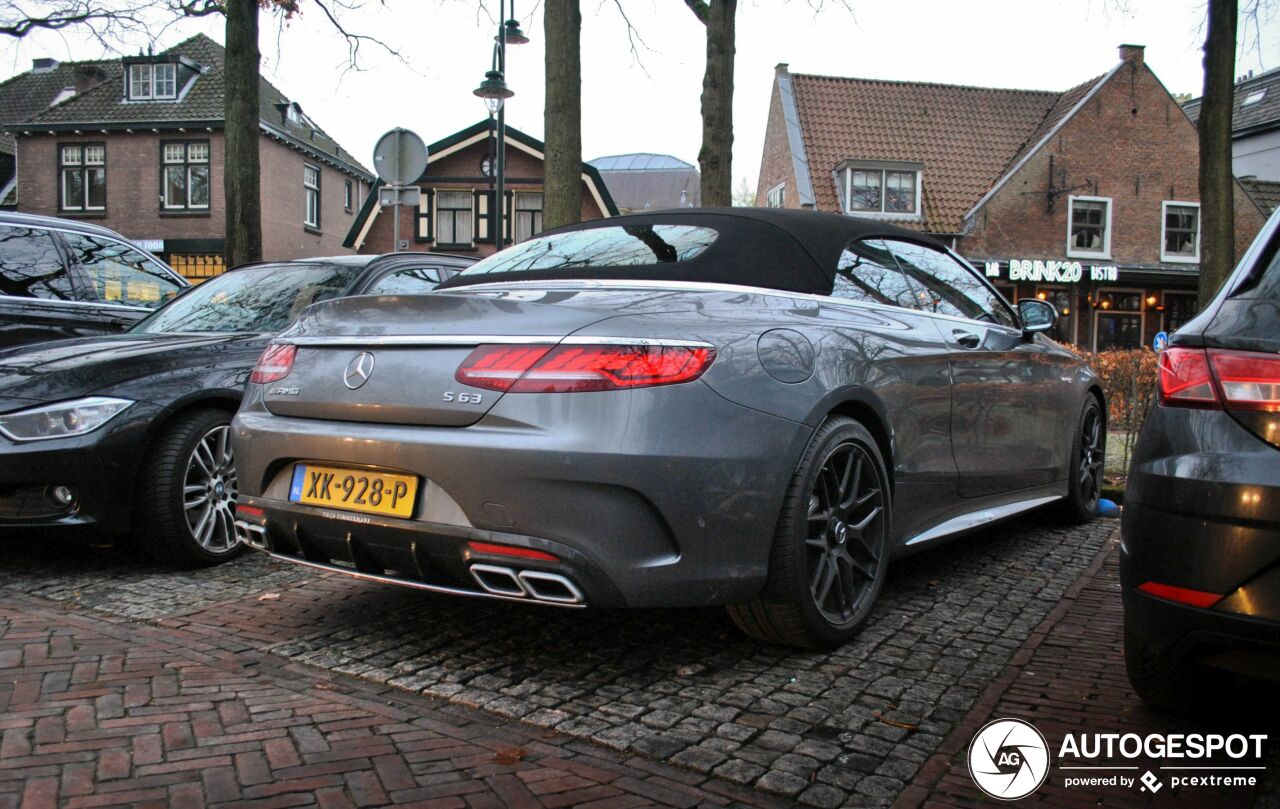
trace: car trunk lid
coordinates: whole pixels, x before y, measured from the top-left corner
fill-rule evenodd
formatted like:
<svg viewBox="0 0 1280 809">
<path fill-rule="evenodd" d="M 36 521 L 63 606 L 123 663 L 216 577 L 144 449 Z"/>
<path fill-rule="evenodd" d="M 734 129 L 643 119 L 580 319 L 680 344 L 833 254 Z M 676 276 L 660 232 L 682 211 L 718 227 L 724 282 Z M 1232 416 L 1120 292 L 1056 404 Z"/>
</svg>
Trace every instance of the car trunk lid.
<svg viewBox="0 0 1280 809">
<path fill-rule="evenodd" d="M 501 393 L 460 383 L 454 377 L 460 365 L 478 345 L 500 343 L 553 345 L 570 333 L 615 314 L 568 294 L 524 301 L 517 295 L 465 293 L 350 298 L 315 306 L 277 340 L 298 347 L 288 376 L 265 385 L 264 404 L 273 414 L 327 420 L 460 427 L 476 423 L 495 404 Z"/>
</svg>

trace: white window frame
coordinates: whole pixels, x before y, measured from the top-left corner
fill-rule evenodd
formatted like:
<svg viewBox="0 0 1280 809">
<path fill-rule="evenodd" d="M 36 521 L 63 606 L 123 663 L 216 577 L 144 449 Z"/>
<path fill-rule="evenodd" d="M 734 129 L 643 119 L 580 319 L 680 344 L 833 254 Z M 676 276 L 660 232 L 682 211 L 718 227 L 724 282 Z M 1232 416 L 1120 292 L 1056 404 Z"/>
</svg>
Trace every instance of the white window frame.
<svg viewBox="0 0 1280 809">
<path fill-rule="evenodd" d="M 766 198 L 766 207 L 775 208 L 781 208 L 785 207 L 785 182 L 776 185 L 767 191 Z"/>
<path fill-rule="evenodd" d="M 344 182 L 344 207 L 346 211 L 351 211 L 354 206 L 354 190 L 352 180 L 346 179 Z"/>
<path fill-rule="evenodd" d="M 532 232 L 529 238 L 533 238 L 546 229 L 542 227 L 545 202 L 545 192 L 516 191 L 514 194 L 512 215 L 513 219 L 513 231 L 512 238 L 515 243 L 519 242 L 517 231 L 521 213 L 530 213 L 530 227 Z M 539 208 L 521 208 L 522 198 L 527 200 L 529 196 L 537 196 L 541 198 L 541 202 Z"/>
<path fill-rule="evenodd" d="M 475 243 L 475 235 L 478 214 L 476 209 L 475 192 L 473 188 L 435 188 L 434 193 L 435 220 L 434 242 L 438 245 L 460 247 L 473 247 Z M 443 210 L 454 211 L 465 210 L 461 208 L 452 208 L 442 209 L 439 196 L 443 193 L 465 193 L 471 198 L 471 222 L 470 227 L 466 229 L 466 241 L 443 241 L 444 230 L 441 225 L 441 217 Z M 457 230 L 456 216 L 449 231 L 453 236 Z"/>
<path fill-rule="evenodd" d="M 1160 255 L 1162 262 L 1173 263 L 1198 263 L 1200 259 L 1200 253 L 1202 226 L 1199 202 L 1170 200 L 1164 200 L 1161 205 Z M 1196 224 L 1195 254 L 1191 256 L 1183 254 L 1171 254 L 1165 252 L 1166 242 L 1167 211 L 1170 206 L 1193 208 L 1197 209 Z"/>
<path fill-rule="evenodd" d="M 917 221 L 923 219 L 922 207 L 922 182 L 923 170 L 913 166 L 895 166 L 871 162 L 865 164 L 851 163 L 844 166 L 844 181 L 842 205 L 845 214 L 857 216 L 900 221 Z M 880 191 L 880 211 L 857 210 L 851 209 L 852 187 L 852 173 L 855 171 L 879 172 L 881 176 Z M 887 193 L 887 175 L 890 172 L 914 174 L 914 212 L 893 212 L 883 210 Z"/>
<path fill-rule="evenodd" d="M 59 211 L 71 213 L 93 213 L 106 211 L 105 198 L 103 205 L 89 205 L 89 172 L 101 170 L 103 176 L 104 198 L 106 193 L 106 142 L 77 142 L 57 144 L 59 196 Z M 78 172 L 81 183 L 81 196 L 75 205 L 68 205 L 67 172 Z M 100 148 L 102 152 L 101 160 L 90 162 L 87 150 L 91 148 Z M 74 162 L 68 162 L 65 157 L 67 148 L 74 148 L 78 156 Z"/>
<path fill-rule="evenodd" d="M 1066 238 L 1066 256 L 1074 258 L 1103 259 L 1110 260 L 1111 256 L 1113 209 L 1113 198 L 1090 196 L 1077 196 L 1071 195 L 1068 199 Z M 1072 237 L 1074 210 L 1075 201 L 1104 203 L 1106 207 L 1103 238 L 1103 252 L 1077 249 L 1072 247 Z"/>
<path fill-rule="evenodd" d="M 163 141 L 161 145 L 161 160 L 162 206 L 167 211 L 180 211 L 184 210 L 207 211 L 210 206 L 208 200 L 203 204 L 191 203 L 192 174 L 194 169 L 202 166 L 207 168 L 209 173 L 209 195 L 211 200 L 212 189 L 211 142 L 206 140 L 195 141 Z M 170 167 L 183 167 L 185 171 L 185 199 L 176 203 L 170 200 L 166 173 Z M 182 146 L 182 160 L 170 160 L 165 152 L 168 146 L 178 146 Z M 205 157 L 201 159 L 193 159 L 190 154 L 192 145 L 201 145 L 205 147 Z"/>
<path fill-rule="evenodd" d="M 134 101 L 175 100 L 179 93 L 177 64 L 170 62 L 160 63 L 134 63 L 129 66 L 127 99 Z M 166 67 L 172 70 L 172 83 L 173 89 L 171 93 L 161 94 L 157 92 L 157 68 Z M 138 92 L 139 82 L 139 72 L 145 73 L 147 93 Z"/>
<path fill-rule="evenodd" d="M 318 230 L 320 226 L 320 167 L 304 162 L 303 182 L 304 192 L 304 213 L 303 222 L 304 226 Z M 309 171 L 314 171 L 315 184 L 308 183 Z M 312 204 L 314 199 L 314 211 Z"/>
<path fill-rule="evenodd" d="M 1145 324 L 1146 311 L 1145 300 L 1147 293 L 1145 289 L 1101 287 L 1095 290 L 1098 299 L 1105 293 L 1111 293 L 1138 294 L 1140 307 L 1138 311 L 1115 309 L 1104 309 L 1094 304 L 1091 340 L 1091 351 L 1098 352 L 1098 325 L 1099 315 L 1104 314 L 1112 315 L 1116 314 L 1135 317 L 1139 318 L 1139 336 L 1138 347 L 1142 347 L 1146 333 Z"/>
</svg>

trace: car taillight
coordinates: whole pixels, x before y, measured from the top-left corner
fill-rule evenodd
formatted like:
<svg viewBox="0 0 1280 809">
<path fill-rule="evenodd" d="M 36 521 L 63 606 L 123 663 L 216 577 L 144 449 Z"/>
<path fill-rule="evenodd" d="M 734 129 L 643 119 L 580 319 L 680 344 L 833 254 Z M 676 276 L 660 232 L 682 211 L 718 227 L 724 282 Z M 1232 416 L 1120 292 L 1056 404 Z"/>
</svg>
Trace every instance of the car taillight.
<svg viewBox="0 0 1280 809">
<path fill-rule="evenodd" d="M 261 355 L 250 376 L 249 382 L 255 384 L 263 384 L 277 381 L 284 378 L 290 373 L 296 353 L 296 346 L 289 344 L 271 344 Z"/>
<path fill-rule="evenodd" d="M 1158 390 L 1160 403 L 1166 406 L 1213 408 L 1224 406 L 1229 410 L 1280 412 L 1280 357 L 1264 353 L 1216 349 L 1186 348 L 1173 347 L 1162 352 L 1159 362 Z"/>
<path fill-rule="evenodd" d="M 1206 354 L 1203 349 L 1170 347 L 1164 350 L 1159 356 L 1158 385 L 1159 400 L 1162 405 L 1192 407 L 1217 407 L 1218 400 L 1213 384 Z"/>
<path fill-rule="evenodd" d="M 1208 353 L 1211 368 L 1221 389 L 1227 409 L 1269 412 L 1280 411 L 1280 356 L 1251 352 L 1210 349 Z"/>
<path fill-rule="evenodd" d="M 558 393 L 615 390 L 675 384 L 695 380 L 705 372 L 715 358 L 715 350 L 711 347 L 656 345 L 571 344 L 547 347 L 484 345 L 472 352 L 457 370 L 456 379 L 464 384 L 515 393 Z"/>
</svg>

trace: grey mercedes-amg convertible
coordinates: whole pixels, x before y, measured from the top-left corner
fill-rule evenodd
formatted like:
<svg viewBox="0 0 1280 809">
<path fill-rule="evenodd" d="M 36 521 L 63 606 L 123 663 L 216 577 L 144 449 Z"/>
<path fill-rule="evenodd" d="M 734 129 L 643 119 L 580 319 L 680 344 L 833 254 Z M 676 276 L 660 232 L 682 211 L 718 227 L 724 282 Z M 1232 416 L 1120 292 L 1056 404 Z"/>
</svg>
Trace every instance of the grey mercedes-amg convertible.
<svg viewBox="0 0 1280 809">
<path fill-rule="evenodd" d="M 724 604 L 742 629 L 763 640 L 807 646 L 841 644 L 867 621 L 891 558 L 1051 502 L 1067 520 L 1087 521 L 1097 507 L 1106 432 L 1102 390 L 1088 366 L 1044 335 L 1056 316 L 1050 304 L 1024 299 L 1015 310 L 966 262 L 930 238 L 882 223 L 814 212 L 726 208 L 648 213 L 560 228 L 482 260 L 428 295 L 347 298 L 312 306 L 262 354 L 233 427 L 241 490 L 236 527 L 243 542 L 285 560 L 422 590 L 564 606 L 670 606 Z"/>
</svg>

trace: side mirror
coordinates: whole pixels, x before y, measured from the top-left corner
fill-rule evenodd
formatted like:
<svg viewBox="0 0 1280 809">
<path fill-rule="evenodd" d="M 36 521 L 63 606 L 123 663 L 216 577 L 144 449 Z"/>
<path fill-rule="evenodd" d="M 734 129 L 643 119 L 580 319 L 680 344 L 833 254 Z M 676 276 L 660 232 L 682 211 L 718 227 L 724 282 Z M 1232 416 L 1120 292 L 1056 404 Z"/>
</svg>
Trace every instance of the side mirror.
<svg viewBox="0 0 1280 809">
<path fill-rule="evenodd" d="M 1052 328 L 1058 317 L 1057 309 L 1051 304 L 1037 298 L 1026 298 L 1018 301 L 1018 308 L 1024 335 L 1047 332 Z"/>
</svg>

